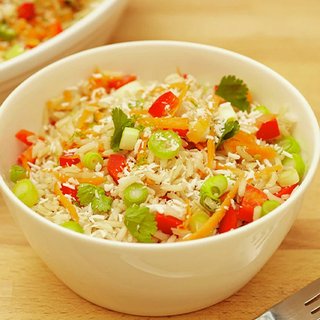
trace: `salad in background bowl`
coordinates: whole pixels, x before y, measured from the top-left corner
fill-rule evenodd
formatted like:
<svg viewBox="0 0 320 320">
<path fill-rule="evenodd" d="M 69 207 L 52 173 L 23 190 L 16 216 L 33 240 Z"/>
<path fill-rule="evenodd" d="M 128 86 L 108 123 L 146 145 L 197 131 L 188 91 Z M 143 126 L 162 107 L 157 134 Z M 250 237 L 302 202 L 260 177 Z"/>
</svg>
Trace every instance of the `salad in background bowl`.
<svg viewBox="0 0 320 320">
<path fill-rule="evenodd" d="M 294 222 L 307 189 L 315 173 L 319 158 L 319 128 L 311 107 L 299 92 L 289 82 L 267 67 L 251 59 L 229 51 L 201 44 L 165 41 L 141 41 L 107 46 L 76 54 L 50 65 L 28 79 L 11 94 L 0 109 L 0 144 L 7 156 L 0 159 L 0 185 L 7 205 L 33 248 L 53 272 L 69 287 L 85 299 L 112 310 L 141 315 L 170 315 L 198 310 L 218 302 L 233 294 L 243 286 L 261 269 L 278 247 Z M 147 153 L 151 163 L 161 166 L 179 159 L 183 153 L 205 154 L 202 164 L 205 175 L 197 171 L 198 177 L 193 197 L 189 198 L 190 203 L 195 201 L 208 217 L 199 221 L 186 237 L 199 232 L 205 237 L 158 244 L 152 243 L 161 223 L 155 219 L 146 241 L 138 241 L 143 228 L 138 216 L 125 227 L 133 240 L 124 242 L 105 239 L 93 228 L 83 219 L 90 209 L 96 210 L 89 220 L 104 224 L 98 215 L 107 216 L 117 208 L 130 217 L 137 206 L 154 214 L 161 207 L 150 207 L 151 182 L 143 178 L 144 172 L 130 176 L 130 170 L 119 172 L 117 165 L 103 171 L 114 154 L 122 155 L 129 162 L 137 142 L 148 131 Z M 64 215 L 52 216 L 50 210 L 46 218 L 28 207 L 38 206 L 43 192 L 32 175 L 52 156 L 47 153 L 49 133 L 61 137 L 61 130 L 71 130 L 80 125 L 80 129 L 61 143 L 51 143 L 54 158 L 51 162 L 56 175 L 49 177 L 43 187 L 55 198 L 57 207 Z M 232 197 L 232 190 L 239 192 L 240 180 L 217 166 L 235 164 L 234 169 L 243 171 L 244 157 L 248 163 L 264 149 L 264 155 L 271 153 L 270 147 L 282 163 L 259 160 L 261 175 L 274 171 L 278 174 L 269 177 L 270 188 L 278 187 L 263 193 L 253 171 L 252 180 L 242 184 L 242 194 Z M 178 82 L 199 88 L 197 106 L 207 94 L 212 96 L 210 109 L 219 96 L 219 108 L 225 108 L 222 114 L 211 112 L 209 131 L 199 134 L 207 124 L 201 110 L 198 118 L 187 113 L 195 107 L 192 102 L 172 115 L 177 100 L 196 96 L 193 89 L 184 91 L 182 86 L 169 87 Z M 37 188 L 20 201 L 18 197 L 31 185 L 28 181 L 17 193 L 10 176 L 10 168 L 27 149 L 26 143 L 34 147 L 43 145 L 44 158 L 38 153 L 36 162 L 26 161 L 32 172 L 16 179 L 16 185 L 27 179 Z M 245 197 L 247 188 L 263 198 L 258 205 L 247 206 L 253 222 L 237 225 L 226 232 L 221 232 L 221 226 L 213 223 L 217 213 L 226 214 L 230 207 L 223 202 L 228 198 L 235 211 L 260 197 Z M 99 82 L 120 71 L 134 81 L 108 91 L 107 81 L 101 90 Z M 109 190 L 104 183 L 84 192 L 88 197 L 84 200 L 79 188 L 84 173 L 91 178 L 98 177 L 108 180 Z M 231 82 L 242 88 L 238 96 L 244 105 L 249 104 L 248 112 L 239 110 L 235 101 L 225 95 L 225 82 Z M 80 82 L 86 79 L 98 87 L 79 96 L 71 113 L 65 100 L 72 93 L 78 95 Z M 120 102 L 125 91 L 136 92 L 142 88 L 147 98 L 127 109 L 128 104 Z M 299 183 L 290 196 L 275 196 L 283 202 L 279 206 L 262 208 L 268 197 Z M 78 190 L 69 196 L 63 187 L 75 190 L 75 180 L 61 181 L 62 175 L 80 169 Z M 87 150 L 86 137 L 94 143 L 104 128 L 100 122 L 105 118 L 108 129 L 97 148 Z M 123 193 L 116 194 L 123 179 L 141 179 L 123 187 Z M 182 185 L 153 180 L 156 187 L 178 187 Z M 187 128 L 177 127 L 176 118 L 180 118 L 190 122 Z M 160 230 L 168 239 L 175 235 L 176 229 Z M 74 220 L 68 211 L 69 204 L 76 208 Z M 160 203 L 165 205 L 172 200 L 166 193 Z M 103 97 L 104 104 L 97 109 L 94 101 Z M 204 234 L 212 225 L 218 234 Z M 116 123 L 120 124 L 116 140 L 114 136 Z M 122 76 L 112 80 L 118 84 L 124 80 Z M 248 126 L 248 119 L 254 119 L 255 126 Z M 180 190 L 169 190 L 172 198 Z M 158 175 L 151 172 L 149 179 L 156 179 Z M 149 80 L 156 81 L 157 85 L 145 84 Z M 66 166 L 71 157 L 77 162 Z M 206 124 L 193 130 L 198 122 Z M 262 210 L 271 211 L 260 218 Z M 168 77 L 177 68 L 182 71 Z M 292 154 L 297 154 L 300 160 L 296 162 Z M 32 133 L 21 134 L 21 128 Z M 290 171 L 279 179 L 282 171 Z M 141 184 L 126 191 L 134 183 Z M 202 86 L 209 82 L 207 92 Z M 176 174 L 176 168 L 170 169 L 172 174 Z M 151 94 L 151 88 L 160 91 Z M 45 113 L 47 102 L 50 112 Z M 250 90 L 252 100 L 244 86 Z M 72 224 L 79 223 L 72 231 Z M 60 80 L 52 84 L 52 78 Z M 138 82 L 131 76 L 138 76 Z M 133 165 L 132 172 L 138 168 Z M 112 209 L 106 208 L 108 202 Z"/>
<path fill-rule="evenodd" d="M 0 56 L 0 103 L 21 82 L 31 74 L 42 67 L 62 57 L 81 50 L 104 44 L 108 40 L 126 5 L 126 0 L 93 0 L 71 1 L 28 1 L 9 1 L 5 0 L 0 3 Z"/>
</svg>

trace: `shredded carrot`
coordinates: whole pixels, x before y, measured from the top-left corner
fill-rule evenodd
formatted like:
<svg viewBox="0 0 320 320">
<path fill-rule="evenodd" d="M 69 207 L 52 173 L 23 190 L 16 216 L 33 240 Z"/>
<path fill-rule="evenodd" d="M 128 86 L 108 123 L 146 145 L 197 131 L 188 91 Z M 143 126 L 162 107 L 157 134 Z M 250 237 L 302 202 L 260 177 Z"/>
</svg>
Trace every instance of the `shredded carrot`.
<svg viewBox="0 0 320 320">
<path fill-rule="evenodd" d="M 220 206 L 214 213 L 205 223 L 199 230 L 189 235 L 182 240 L 192 240 L 201 238 L 206 237 L 212 234 L 213 231 L 218 225 L 223 218 L 226 212 L 230 205 L 231 201 L 236 195 L 238 190 L 239 184 L 242 178 L 241 176 L 235 183 Z"/>
<path fill-rule="evenodd" d="M 79 221 L 79 217 L 76 210 L 74 205 L 67 199 L 61 191 L 58 183 L 55 183 L 54 188 L 54 193 L 57 195 L 60 202 L 68 211 L 72 219 L 73 220 L 78 222 Z"/>
<path fill-rule="evenodd" d="M 198 168 L 197 172 L 199 175 L 201 179 L 205 179 L 207 176 L 207 174 L 199 169 Z"/>
<path fill-rule="evenodd" d="M 251 155 L 260 157 L 264 159 L 272 159 L 276 156 L 276 152 L 272 147 L 268 146 L 258 145 L 256 141 L 256 137 L 252 134 L 247 133 L 243 131 L 239 131 L 235 136 L 229 139 L 223 143 L 223 148 L 228 152 L 236 153 L 238 145 L 239 146 L 245 146 L 245 151 L 249 153 Z"/>
<path fill-rule="evenodd" d="M 211 138 L 207 140 L 207 148 L 208 156 L 207 167 L 210 169 L 214 169 L 215 165 L 214 161 L 215 155 L 215 144 L 213 138 Z M 211 137 L 214 137 L 215 133 L 214 128 L 212 128 L 210 134 Z"/>
<path fill-rule="evenodd" d="M 148 178 L 146 178 L 145 181 L 146 184 L 151 186 L 155 185 L 155 183 L 152 179 Z"/>
<path fill-rule="evenodd" d="M 165 117 L 159 118 L 145 117 L 137 120 L 141 125 L 154 127 L 160 129 L 178 129 L 185 130 L 189 128 L 189 119 L 185 118 L 177 117 L 171 117 L 169 118 Z"/>
<path fill-rule="evenodd" d="M 252 95 L 250 91 L 248 91 L 247 94 L 247 99 L 250 104 L 254 101 L 253 100 Z"/>
<path fill-rule="evenodd" d="M 93 113 L 92 111 L 85 109 L 84 109 L 79 119 L 77 124 L 77 128 L 82 129 L 84 126 L 86 122 Z"/>
<path fill-rule="evenodd" d="M 54 174 L 59 181 L 63 183 L 68 181 L 70 178 L 74 178 L 75 179 L 80 183 L 89 183 L 95 185 L 99 185 L 105 182 L 106 179 L 103 177 L 94 176 L 82 177 L 75 175 L 72 176 L 56 172 L 54 172 Z"/>
</svg>

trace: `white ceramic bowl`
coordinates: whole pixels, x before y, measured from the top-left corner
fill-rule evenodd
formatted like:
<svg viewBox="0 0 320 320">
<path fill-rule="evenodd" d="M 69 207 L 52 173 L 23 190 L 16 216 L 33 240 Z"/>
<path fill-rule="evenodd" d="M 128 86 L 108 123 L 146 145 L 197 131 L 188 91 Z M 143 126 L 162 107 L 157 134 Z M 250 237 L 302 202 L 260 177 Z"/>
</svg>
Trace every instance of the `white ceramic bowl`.
<svg viewBox="0 0 320 320">
<path fill-rule="evenodd" d="M 58 35 L 35 48 L 13 59 L 0 64 L 0 103 L 4 100 L 9 93 L 20 83 L 34 72 L 56 60 L 76 52 L 105 44 L 109 38 L 119 18 L 125 7 L 127 0 L 102 0 L 98 6 L 84 17 L 69 28 Z"/>
<path fill-rule="evenodd" d="M 143 315 L 170 315 L 194 311 L 214 304 L 233 294 L 247 283 L 263 266 L 278 247 L 291 227 L 299 210 L 304 195 L 315 173 L 319 158 L 319 128 L 311 108 L 305 99 L 289 82 L 273 71 L 259 63 L 238 54 L 217 48 L 198 44 L 163 41 L 148 41 L 117 44 L 89 50 L 63 59 L 45 68 L 28 79 L 11 94 L 0 109 L 0 143 L 2 156 L 0 160 L 0 185 L 7 205 L 32 247 L 58 278 L 82 297 L 98 305 L 122 312 Z M 16 198 L 9 188 L 8 173 L 10 165 L 14 163 L 20 151 L 20 145 L 13 136 L 21 128 L 37 131 L 41 126 L 44 102 L 59 93 L 67 86 L 75 84 L 81 79 L 86 78 L 97 65 L 102 69 L 134 73 L 145 79 L 161 79 L 166 75 L 175 71 L 178 66 L 183 72 L 191 73 L 201 80 L 209 80 L 217 83 L 223 75 L 234 74 L 243 79 L 251 89 L 256 99 L 273 110 L 286 106 L 298 119 L 295 134 L 301 143 L 308 168 L 305 178 L 298 190 L 281 206 L 260 220 L 230 232 L 213 237 L 181 243 L 165 244 L 131 244 L 95 239 L 61 228 L 35 213 Z"/>
</svg>

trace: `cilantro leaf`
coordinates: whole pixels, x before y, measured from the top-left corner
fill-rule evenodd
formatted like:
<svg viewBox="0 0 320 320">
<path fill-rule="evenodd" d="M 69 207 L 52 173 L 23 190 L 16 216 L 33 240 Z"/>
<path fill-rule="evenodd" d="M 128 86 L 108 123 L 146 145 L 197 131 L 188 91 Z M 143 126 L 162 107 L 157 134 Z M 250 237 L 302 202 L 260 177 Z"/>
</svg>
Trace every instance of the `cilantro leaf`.
<svg viewBox="0 0 320 320">
<path fill-rule="evenodd" d="M 103 213 L 107 212 L 111 210 L 112 200 L 112 198 L 107 196 L 104 194 L 100 195 L 99 193 L 98 197 L 96 197 L 93 199 L 91 204 L 92 208 L 93 211 L 100 214 Z"/>
<path fill-rule="evenodd" d="M 230 119 L 226 121 L 224 127 L 222 134 L 218 143 L 217 146 L 218 147 L 226 140 L 231 138 L 239 131 L 240 127 L 240 125 L 238 121 L 236 120 Z"/>
<path fill-rule="evenodd" d="M 119 146 L 123 131 L 126 127 L 133 127 L 134 125 L 134 121 L 130 118 L 119 108 L 116 108 L 112 110 L 112 118 L 114 125 L 114 132 L 111 138 L 111 148 L 115 151 L 119 151 Z"/>
<path fill-rule="evenodd" d="M 127 228 L 132 235 L 140 242 L 152 242 L 151 235 L 157 231 L 157 226 L 154 214 L 150 212 L 149 208 L 141 206 L 141 207 L 135 204 L 127 209 L 125 213 L 124 222 Z"/>
<path fill-rule="evenodd" d="M 243 80 L 239 79 L 232 75 L 228 75 L 223 77 L 220 82 L 216 91 L 216 94 L 221 97 L 228 101 L 235 107 L 242 111 L 249 110 L 250 104 L 247 98 L 248 89 L 246 85 Z"/>
<path fill-rule="evenodd" d="M 78 200 L 79 198 L 79 203 L 84 206 L 86 206 L 90 204 L 97 196 L 100 197 L 104 195 L 105 195 L 103 188 L 95 186 L 95 185 L 87 183 L 83 183 L 78 186 L 77 195 Z"/>
<path fill-rule="evenodd" d="M 84 206 L 89 205 L 95 196 L 96 186 L 91 184 L 85 183 L 78 185 L 77 196 L 78 200 L 79 199 L 80 204 Z"/>
</svg>

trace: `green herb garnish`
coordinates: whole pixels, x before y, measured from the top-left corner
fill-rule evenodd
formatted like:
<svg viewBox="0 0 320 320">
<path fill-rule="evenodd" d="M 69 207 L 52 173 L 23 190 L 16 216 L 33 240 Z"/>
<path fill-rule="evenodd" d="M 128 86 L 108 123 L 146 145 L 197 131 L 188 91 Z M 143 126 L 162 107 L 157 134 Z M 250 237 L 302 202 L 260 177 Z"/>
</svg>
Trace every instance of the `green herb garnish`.
<svg viewBox="0 0 320 320">
<path fill-rule="evenodd" d="M 101 214 L 102 213 L 108 212 L 111 208 L 112 202 L 112 198 L 106 196 L 103 188 L 88 183 L 84 183 L 79 185 L 77 193 L 77 196 L 81 205 L 86 206 L 90 204 L 91 203 L 92 210 L 97 213 Z"/>
<path fill-rule="evenodd" d="M 119 108 L 116 108 L 112 110 L 112 118 L 114 125 L 114 132 L 111 138 L 111 148 L 115 151 L 119 151 L 120 139 L 121 141 L 122 134 L 125 127 L 133 127 L 134 125 L 134 121 L 130 118 Z"/>
<path fill-rule="evenodd" d="M 126 210 L 124 220 L 125 225 L 131 234 L 140 242 L 153 242 L 151 237 L 157 230 L 157 226 L 154 214 L 150 212 L 149 208 L 141 206 L 134 204 Z"/>
<path fill-rule="evenodd" d="M 240 125 L 238 121 L 236 120 L 230 119 L 225 122 L 225 123 L 223 131 L 219 141 L 217 145 L 217 148 L 225 141 L 228 139 L 232 138 L 239 130 L 240 129 Z"/>
<path fill-rule="evenodd" d="M 235 107 L 242 111 L 249 110 L 250 104 L 247 98 L 248 89 L 246 85 L 243 80 L 239 79 L 232 75 L 228 75 L 223 77 L 216 91 L 216 94 L 232 104 Z"/>
</svg>

